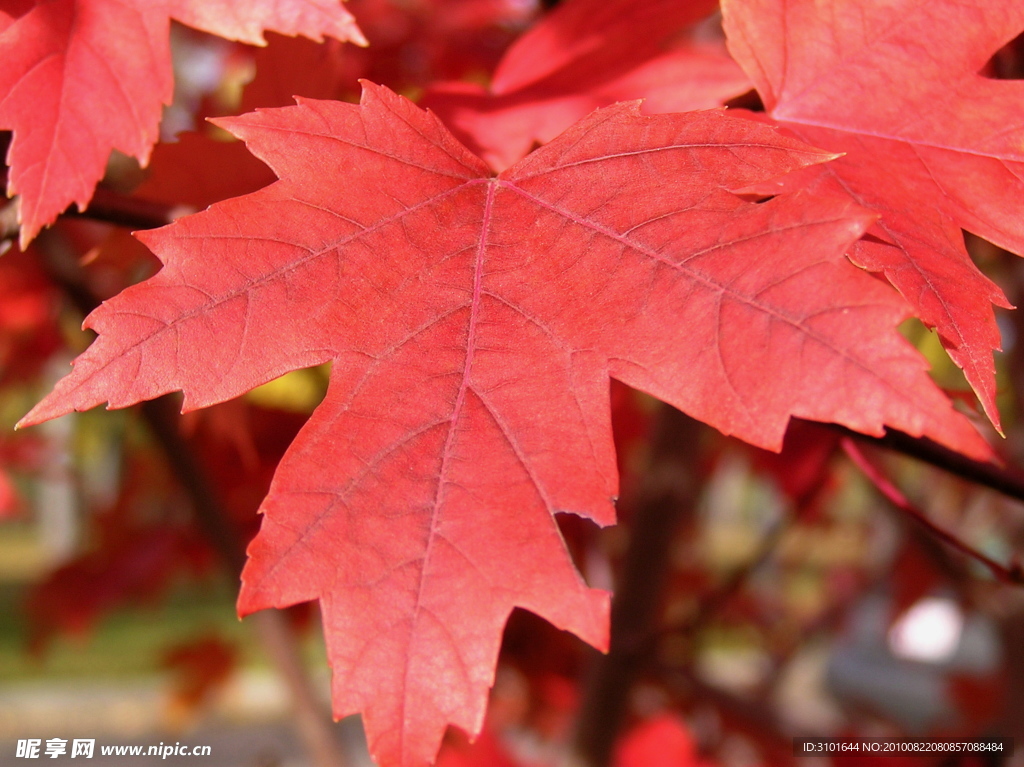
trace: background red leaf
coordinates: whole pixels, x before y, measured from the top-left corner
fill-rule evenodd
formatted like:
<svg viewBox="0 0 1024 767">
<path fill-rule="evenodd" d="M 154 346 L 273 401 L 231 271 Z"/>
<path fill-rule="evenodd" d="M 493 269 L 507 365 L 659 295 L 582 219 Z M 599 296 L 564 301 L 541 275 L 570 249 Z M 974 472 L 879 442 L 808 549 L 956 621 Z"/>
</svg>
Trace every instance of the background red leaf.
<svg viewBox="0 0 1024 767">
<path fill-rule="evenodd" d="M 423 97 L 422 105 L 438 113 L 457 137 L 499 171 L 525 156 L 535 145 L 547 143 L 589 112 L 617 101 L 645 98 L 644 111 L 650 114 L 712 108 L 749 89 L 749 81 L 726 53 L 723 40 L 706 20 L 718 3 L 705 0 L 636 2 L 628 1 L 571 0 L 560 5 L 516 41 L 498 65 L 489 89 L 467 82 L 434 84 Z"/>
</svg>

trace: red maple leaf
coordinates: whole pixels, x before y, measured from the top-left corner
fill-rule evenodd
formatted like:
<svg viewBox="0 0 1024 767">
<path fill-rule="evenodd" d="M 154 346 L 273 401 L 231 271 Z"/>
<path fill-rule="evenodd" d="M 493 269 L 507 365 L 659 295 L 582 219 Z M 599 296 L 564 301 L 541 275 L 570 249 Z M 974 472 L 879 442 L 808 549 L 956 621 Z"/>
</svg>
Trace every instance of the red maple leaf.
<svg viewBox="0 0 1024 767">
<path fill-rule="evenodd" d="M 251 545 L 238 607 L 242 613 L 319 598 L 332 666 L 335 714 L 362 711 L 372 753 L 386 765 L 417 765 L 434 757 L 447 723 L 479 732 L 504 623 L 514 606 L 526 607 L 598 647 L 606 646 L 608 595 L 582 583 L 551 516 L 567 510 L 606 525 L 613 522 L 616 475 L 609 412 L 609 376 L 648 392 L 723 430 L 777 449 L 791 414 L 879 434 L 886 423 L 983 457 L 989 448 L 930 381 L 919 356 L 893 329 L 907 314 L 903 299 L 841 256 L 874 219 L 848 202 L 810 207 L 799 194 L 754 204 L 729 192 L 831 157 L 758 123 L 713 112 L 643 117 L 635 104 L 620 104 L 595 113 L 497 177 L 431 115 L 380 86 L 366 85 L 361 105 L 317 100 L 220 121 L 275 170 L 279 182 L 140 237 L 165 263 L 161 273 L 104 304 L 86 320 L 100 337 L 22 426 L 106 401 L 116 408 L 181 388 L 187 410 L 231 398 L 294 368 L 333 360 L 329 391 L 280 464 L 265 503 L 262 530 Z"/>
<path fill-rule="evenodd" d="M 991 80 L 979 74 L 994 53 L 1024 29 L 1024 4 L 1010 0 L 978 0 L 968 3 L 946 0 L 920 3 L 909 0 L 842 3 L 835 0 L 723 0 L 723 10 L 730 51 L 754 81 L 769 114 L 793 134 L 814 145 L 846 154 L 835 162 L 806 171 L 783 182 L 787 188 L 808 187 L 818 199 L 852 199 L 881 217 L 849 254 L 856 263 L 884 275 L 902 292 L 924 323 L 936 328 L 952 359 L 961 367 L 993 423 L 999 425 L 992 351 L 1001 345 L 991 305 L 1010 306 L 1002 291 L 974 266 L 964 246 L 961 226 L 1019 254 L 1024 254 L 1024 222 L 1018 210 L 1024 187 L 1024 83 Z"/>
<path fill-rule="evenodd" d="M 438 113 L 455 135 L 496 169 L 504 169 L 527 154 L 537 144 L 545 144 L 594 109 L 619 101 L 645 98 L 644 109 L 648 114 L 711 108 L 750 89 L 749 81 L 728 55 L 719 39 L 696 33 L 695 25 L 717 9 L 717 0 L 567 0 L 519 39 L 500 62 L 488 89 L 466 82 L 434 84 L 420 103 Z"/>
<path fill-rule="evenodd" d="M 162 104 L 170 103 L 173 84 L 169 45 L 169 25 L 172 18 L 216 35 L 253 44 L 263 44 L 263 28 L 320 39 L 323 35 L 364 43 L 354 21 L 337 0 L 1 0 L 0 5 L 0 50 L 5 65 L 0 69 L 0 126 L 15 133 L 6 159 L 9 166 L 8 195 L 21 194 L 20 220 L 22 248 L 72 202 L 84 209 L 104 171 L 112 148 L 134 156 L 145 164 L 156 139 Z"/>
</svg>

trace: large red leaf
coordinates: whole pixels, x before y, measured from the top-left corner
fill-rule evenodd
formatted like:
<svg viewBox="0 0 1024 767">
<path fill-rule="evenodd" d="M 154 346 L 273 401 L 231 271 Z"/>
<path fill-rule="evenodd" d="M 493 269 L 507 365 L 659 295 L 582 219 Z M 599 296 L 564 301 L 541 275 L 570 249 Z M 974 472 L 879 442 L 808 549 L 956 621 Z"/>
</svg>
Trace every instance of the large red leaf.
<svg viewBox="0 0 1024 767">
<path fill-rule="evenodd" d="M 145 164 L 156 139 L 162 105 L 170 102 L 173 84 L 168 37 L 170 18 L 231 39 L 262 45 L 263 28 L 320 39 L 324 35 L 363 43 L 354 21 L 337 0 L 0 0 L 0 127 L 15 131 L 6 162 L 10 167 L 8 195 L 21 194 L 21 242 L 23 246 L 73 202 L 83 210 L 103 174 L 112 148 L 134 156 Z"/>
<path fill-rule="evenodd" d="M 569 510 L 603 525 L 612 524 L 617 483 L 609 414 L 610 375 L 756 444 L 778 448 L 790 415 L 835 422 L 878 435 L 886 423 L 982 457 L 988 447 L 930 381 L 918 354 L 893 330 L 907 310 L 896 292 L 854 267 L 841 255 L 873 219 L 849 203 L 809 208 L 798 194 L 754 205 L 729 192 L 829 157 L 762 125 L 716 112 L 644 117 L 633 103 L 597 112 L 497 177 L 452 138 L 437 118 L 381 87 L 366 85 L 361 105 L 313 100 L 221 121 L 276 171 L 280 182 L 140 236 L 166 264 L 160 274 L 105 303 L 86 320 L 100 337 L 23 425 L 108 401 L 115 408 L 182 388 L 189 410 L 230 398 L 296 367 L 334 361 L 329 391 L 278 467 L 243 577 L 240 612 L 320 599 L 332 667 L 336 715 L 362 710 L 372 752 L 386 765 L 418 765 L 433 758 L 447 723 L 479 731 L 505 619 L 514 606 L 526 607 L 598 647 L 606 646 L 608 594 L 587 588 L 574 568 L 551 515 Z"/>
<path fill-rule="evenodd" d="M 905 295 L 923 321 L 936 328 L 951 357 L 964 371 L 990 418 L 998 427 L 993 356 L 1000 342 L 991 304 L 1010 306 L 1000 289 L 977 270 L 965 250 L 961 226 L 1019 254 L 1024 254 L 1024 220 L 1019 213 L 1024 195 L 1024 83 L 990 80 L 979 74 L 996 51 L 1024 29 L 1024 4 L 1013 0 L 869 0 L 853 3 L 830 0 L 723 0 L 723 9 L 730 50 L 754 81 L 771 117 L 811 144 L 844 153 L 845 157 L 787 180 L 786 185 L 809 187 L 816 197 L 852 199 L 882 216 L 850 254 L 856 263 L 882 273 Z"/>
</svg>

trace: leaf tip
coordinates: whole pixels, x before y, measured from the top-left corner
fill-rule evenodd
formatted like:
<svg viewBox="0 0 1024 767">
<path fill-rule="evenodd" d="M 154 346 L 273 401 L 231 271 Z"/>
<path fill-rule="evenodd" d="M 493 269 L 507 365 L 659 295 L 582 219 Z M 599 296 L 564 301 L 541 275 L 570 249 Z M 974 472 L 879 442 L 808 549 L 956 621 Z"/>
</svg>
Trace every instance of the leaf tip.
<svg viewBox="0 0 1024 767">
<path fill-rule="evenodd" d="M 256 606 L 252 598 L 244 577 L 244 571 L 243 569 L 242 585 L 239 591 L 239 595 L 236 601 L 236 614 L 239 620 L 241 620 L 264 608 L 261 606 Z"/>
<path fill-rule="evenodd" d="M 236 138 L 241 139 L 243 138 L 232 129 L 234 125 L 241 123 L 243 115 L 236 116 L 214 117 L 205 117 L 206 121 L 227 132 Z M 244 114 L 255 114 L 261 111 L 258 107 L 256 111 Z"/>
<path fill-rule="evenodd" d="M 645 98 L 628 100 L 619 101 L 601 109 L 595 110 L 595 112 L 609 111 L 610 112 L 617 111 L 637 117 L 649 117 L 652 115 L 644 115 L 641 110 Z"/>
<path fill-rule="evenodd" d="M 370 99 L 377 98 L 383 98 L 385 93 L 390 94 L 400 99 L 401 97 L 386 87 L 365 78 L 358 78 L 357 81 L 361 89 L 360 106 L 366 104 Z"/>
<path fill-rule="evenodd" d="M 49 420 L 65 415 L 68 411 L 60 408 L 56 408 L 49 404 L 50 398 L 48 397 L 42 400 L 15 424 L 14 429 L 16 430 L 37 425 Z"/>
<path fill-rule="evenodd" d="M 881 215 L 873 211 L 857 206 L 849 215 L 851 222 L 851 226 L 856 232 L 855 240 L 865 235 L 871 227 L 881 219 Z"/>
<path fill-rule="evenodd" d="M 349 36 L 346 40 L 360 47 L 366 48 L 370 45 L 369 41 L 363 34 L 360 28 L 354 23 L 349 28 L 348 32 Z"/>
<path fill-rule="evenodd" d="M 1006 435 L 1003 430 L 1001 423 L 1001 416 L 995 401 L 995 393 L 994 388 L 989 391 L 983 391 L 975 388 L 975 394 L 981 406 L 982 411 L 999 437 L 1005 439 Z"/>
</svg>

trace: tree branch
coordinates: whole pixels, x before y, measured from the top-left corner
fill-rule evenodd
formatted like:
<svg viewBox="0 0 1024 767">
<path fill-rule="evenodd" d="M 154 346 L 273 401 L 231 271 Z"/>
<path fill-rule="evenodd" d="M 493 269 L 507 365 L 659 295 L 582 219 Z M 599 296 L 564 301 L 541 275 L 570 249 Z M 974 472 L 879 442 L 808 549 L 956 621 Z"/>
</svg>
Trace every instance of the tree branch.
<svg viewBox="0 0 1024 767">
<path fill-rule="evenodd" d="M 66 211 L 64 215 L 87 218 L 120 226 L 134 230 L 151 229 L 169 224 L 181 216 L 196 212 L 194 207 L 182 205 L 168 205 L 127 195 L 99 186 L 85 211 L 80 212 L 73 206 Z"/>
<path fill-rule="evenodd" d="M 924 462 L 979 485 L 993 489 L 1009 497 L 1024 501 L 1024 473 L 1013 467 L 1002 467 L 992 463 L 976 461 L 923 437 L 914 437 L 893 429 L 887 429 L 884 437 L 875 437 L 864 435 L 841 426 L 829 424 L 831 428 L 862 443 L 873 444 Z"/>
<path fill-rule="evenodd" d="M 983 565 L 1001 582 L 1018 585 L 1024 584 L 1024 570 L 1019 563 L 1004 566 L 975 549 L 951 533 L 938 526 L 922 511 L 912 504 L 888 478 L 882 469 L 871 462 L 850 437 L 844 437 L 841 441 L 843 449 L 853 462 L 875 486 L 892 505 L 907 515 L 945 543 Z"/>
<path fill-rule="evenodd" d="M 134 230 L 154 229 L 169 224 L 181 216 L 196 212 L 194 207 L 185 205 L 170 205 L 127 195 L 98 185 L 86 210 L 79 212 L 75 206 L 70 207 L 61 215 L 98 221 Z M 17 241 L 20 229 L 19 220 L 20 197 L 14 197 L 0 208 L 0 243 L 4 243 L 4 249 Z"/>
<path fill-rule="evenodd" d="M 20 229 L 19 218 L 20 198 L 16 197 L 5 204 L 0 209 L 0 255 L 8 249 L 17 241 Z"/>
<path fill-rule="evenodd" d="M 670 554 L 675 532 L 683 518 L 695 509 L 698 486 L 694 457 L 698 434 L 698 423 L 667 405 L 662 405 L 652 445 L 650 463 L 638 493 L 638 505 L 630 526 L 630 542 L 613 600 L 611 615 L 611 642 L 608 654 L 597 658 L 585 689 L 572 748 L 574 763 L 595 767 L 605 767 L 610 761 L 614 744 L 628 712 L 629 692 L 643 668 L 652 661 L 652 648 L 658 637 L 657 622 L 670 570 Z"/>
</svg>

